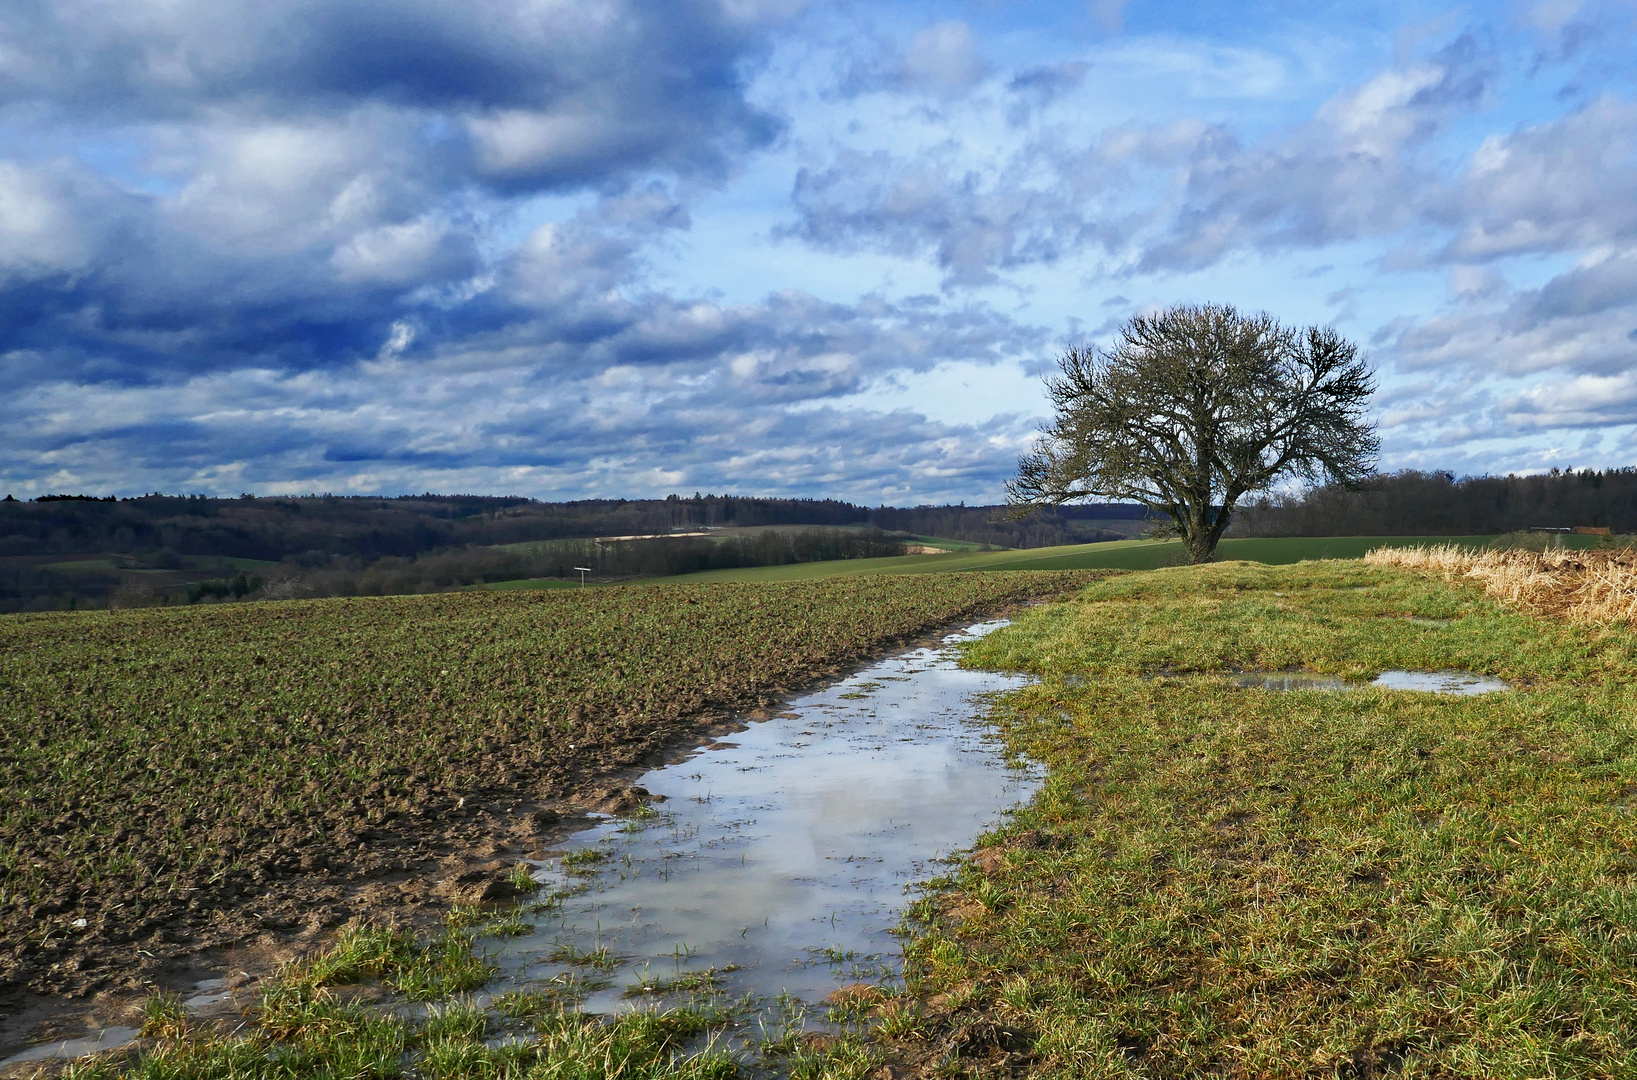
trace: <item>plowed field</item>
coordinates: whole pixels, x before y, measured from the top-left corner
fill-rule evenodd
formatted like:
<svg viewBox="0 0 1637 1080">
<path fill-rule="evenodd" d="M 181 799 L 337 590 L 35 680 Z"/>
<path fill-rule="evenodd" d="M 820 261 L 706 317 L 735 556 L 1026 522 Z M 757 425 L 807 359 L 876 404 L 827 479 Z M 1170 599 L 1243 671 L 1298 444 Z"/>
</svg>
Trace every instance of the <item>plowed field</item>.
<svg viewBox="0 0 1637 1080">
<path fill-rule="evenodd" d="M 350 915 L 345 884 L 373 875 L 414 873 L 431 852 L 428 837 L 475 814 L 550 803 L 631 768 L 728 710 L 771 700 L 789 688 L 961 616 L 1072 590 L 1095 574 L 1013 572 L 607 590 L 461 594 L 2 617 L 0 621 L 0 989 L 76 994 L 105 985 L 126 985 L 165 955 Z"/>
</svg>

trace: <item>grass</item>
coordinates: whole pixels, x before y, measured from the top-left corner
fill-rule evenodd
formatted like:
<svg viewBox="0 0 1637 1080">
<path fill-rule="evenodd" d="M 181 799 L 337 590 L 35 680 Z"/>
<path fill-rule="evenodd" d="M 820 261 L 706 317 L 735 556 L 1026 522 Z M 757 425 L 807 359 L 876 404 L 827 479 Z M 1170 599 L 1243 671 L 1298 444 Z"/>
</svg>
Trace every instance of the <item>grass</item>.
<svg viewBox="0 0 1637 1080">
<path fill-rule="evenodd" d="M 842 560 L 714 571 L 617 583 L 642 586 L 711 582 L 761 582 L 811 580 L 819 578 L 1009 570 L 1146 570 L 1175 565 L 1184 560 L 1180 540 L 1128 540 L 1087 544 L 987 552 L 965 550 L 947 554 Z M 1223 560 L 1245 560 L 1277 565 L 1307 560 L 1360 558 L 1371 549 L 1387 544 L 1456 544 L 1478 548 L 1496 539 L 1494 535 L 1462 537 L 1313 537 L 1228 539 L 1221 543 L 1220 553 Z M 545 578 L 493 583 L 483 587 L 494 592 L 564 587 L 557 578 Z M 1595 544 L 1596 537 L 1569 537 L 1570 546 Z"/>
<path fill-rule="evenodd" d="M 330 948 L 278 970 L 233 1030 L 192 1019 L 174 995 L 155 996 L 146 1003 L 143 1036 L 149 1040 L 140 1052 L 120 1051 L 79 1059 L 63 1071 L 64 1080 L 493 1080 L 725 1080 L 751 1075 L 787 1077 L 791 1080 L 863 1080 L 880 1065 L 880 1054 L 863 1038 L 867 1027 L 855 1016 L 847 1033 L 813 1042 L 803 1037 L 801 1007 L 783 995 L 773 1006 L 777 1030 L 772 1038 L 748 1038 L 753 1000 L 728 1001 L 719 976 L 736 968 L 687 973 L 668 980 L 645 979 L 625 996 L 685 995 L 685 1003 L 668 1009 L 641 1008 L 604 1018 L 575 1011 L 580 998 L 608 982 L 563 975 L 532 990 L 513 990 L 488 999 L 469 994 L 483 983 L 445 977 L 450 970 L 492 970 L 458 927 L 471 922 L 470 912 L 456 911 L 441 932 L 421 936 L 378 925 L 350 924 Z M 399 986 L 439 986 L 436 993 L 406 996 Z M 907 1026 L 896 1015 L 879 1026 L 896 1035 Z M 405 999 L 427 1002 L 418 1008 L 405 1008 Z M 737 1040 L 725 1037 L 738 1024 Z"/>
<path fill-rule="evenodd" d="M 330 985 L 356 983 L 370 977 L 414 1002 L 436 1000 L 483 986 L 498 970 L 474 949 L 474 936 L 465 929 L 450 926 L 434 936 L 420 936 L 399 929 L 356 923 L 341 930 L 334 946 L 305 958 L 288 968 L 279 984 L 296 1001 L 308 999 L 313 991 Z"/>
<path fill-rule="evenodd" d="M 606 1020 L 572 1011 L 572 1000 L 548 993 L 507 994 L 482 1007 L 459 993 L 482 984 L 447 975 L 485 966 L 467 938 L 448 931 L 426 938 L 383 927 L 351 926 L 331 949 L 279 971 L 239 1031 L 228 1035 L 208 1026 L 193 1027 L 177 1000 L 163 996 L 149 1001 L 143 1033 L 158 1043 L 139 1055 L 109 1054 L 77 1061 L 64 1072 L 65 1080 L 389 1080 L 407 1076 L 436 1080 L 722 1080 L 740 1074 L 737 1059 L 707 1037 L 732 1019 L 733 1007 L 706 998 L 666 1011 L 637 1011 Z M 405 984 L 438 988 L 434 993 L 406 997 L 435 1002 L 419 1012 L 369 1005 L 338 989 Z"/>
<path fill-rule="evenodd" d="M 239 935 L 278 924 L 279 881 L 310 872 L 366 873 L 480 796 L 554 785 L 636 764 L 707 710 L 752 702 L 902 638 L 977 611 L 1068 590 L 1078 578 L 1060 575 L 971 575 L 936 579 L 884 578 L 559 593 L 455 594 L 0 617 L 0 941 L 0 981 L 48 992 L 84 988 L 83 955 L 125 956 L 136 939 L 154 953 L 193 934 Z"/>
<path fill-rule="evenodd" d="M 682 972 L 670 978 L 655 978 L 646 968 L 638 974 L 638 981 L 627 986 L 622 993 L 624 997 L 629 998 L 650 995 L 669 995 L 683 993 L 720 993 L 723 989 L 723 974 L 739 970 L 738 965 L 728 965 L 722 968 L 713 967 L 701 970 Z"/>
<path fill-rule="evenodd" d="M 1229 563 L 1108 579 L 967 647 L 966 663 L 1035 672 L 1042 681 L 1008 696 L 994 711 L 1009 751 L 1045 762 L 1049 774 L 1034 801 L 981 843 L 947 890 L 916 902 L 906 975 L 924 1009 L 914 1038 L 881 1037 L 910 1061 L 950 1030 L 1009 1032 L 975 1062 L 1026 1062 L 1041 1077 L 1619 1077 L 1637 1072 L 1637 635 L 1547 623 L 1501 607 L 1477 590 L 1354 561 L 1277 566 Z M 1378 690 L 1277 693 L 1202 679 L 1150 679 L 1155 671 L 1214 673 L 1292 667 L 1361 678 L 1389 668 L 1480 670 L 1512 681 L 1514 692 L 1467 698 Z M 1445 626 L 1410 622 L 1410 615 L 1453 620 Z"/>
</svg>

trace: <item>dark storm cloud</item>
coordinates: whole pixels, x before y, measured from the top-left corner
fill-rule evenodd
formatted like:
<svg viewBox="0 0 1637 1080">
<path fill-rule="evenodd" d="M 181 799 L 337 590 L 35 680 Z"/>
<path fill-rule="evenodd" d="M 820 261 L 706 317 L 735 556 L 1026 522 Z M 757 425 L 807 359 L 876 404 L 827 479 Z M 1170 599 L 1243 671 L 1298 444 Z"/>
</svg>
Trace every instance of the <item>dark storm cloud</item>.
<svg viewBox="0 0 1637 1080">
<path fill-rule="evenodd" d="M 413 360 L 393 357 L 327 373 L 222 372 L 167 387 L 38 385 L 0 423 L 0 474 L 56 470 L 116 489 L 137 474 L 146 486 L 175 490 L 314 487 L 342 490 L 446 485 L 495 486 L 561 496 L 630 493 L 697 485 L 786 494 L 833 493 L 875 501 L 968 496 L 962 493 L 995 488 L 1013 466 L 1030 424 L 1002 418 L 980 430 L 904 413 L 789 405 L 857 389 L 874 373 L 956 356 L 982 360 L 1024 336 L 1018 327 L 981 311 L 953 312 L 951 319 L 872 302 L 870 315 L 786 293 L 763 305 L 733 308 L 652 304 L 634 311 L 619 349 L 601 340 L 578 352 L 560 342 L 543 363 L 540 350 L 460 341 Z M 660 341 L 678 341 L 702 326 L 713 347 L 668 363 L 647 362 Z M 76 410 L 71 422 L 59 418 L 69 400 Z"/>
<path fill-rule="evenodd" d="M 786 290 L 740 305 L 672 294 L 649 285 L 647 254 L 691 225 L 686 192 L 706 191 L 779 133 L 779 122 L 745 96 L 770 29 L 800 10 L 800 0 L 376 2 L 58 4 L 25 0 L 0 12 L 0 112 L 12 136 L 0 158 L 0 372 L 11 408 L 0 424 L 0 474 L 22 494 L 57 488 L 154 490 L 507 488 L 545 494 L 640 494 L 682 482 L 775 492 L 930 497 L 979 476 L 988 485 L 1016 456 L 1006 439 L 905 415 L 829 410 L 822 401 L 861 392 L 877 377 L 958 359 L 987 362 L 1036 346 L 1040 334 L 980 307 L 867 299 L 849 306 Z M 897 80 L 953 93 L 982 74 L 969 31 L 950 23 L 918 36 L 898 58 Z M 531 199 L 542 194 L 574 197 L 543 213 Z"/>
<path fill-rule="evenodd" d="M 687 227 L 686 211 L 671 202 L 655 210 L 650 187 L 628 187 L 639 171 L 692 183 L 719 178 L 778 130 L 774 120 L 745 102 L 744 71 L 789 3 L 486 2 L 473 5 L 328 0 L 272 5 L 182 2 L 92 5 L 21 2 L 0 14 L 0 106 L 17 136 L 0 164 L 0 338 L 9 384 L 50 377 L 144 383 L 244 364 L 296 371 L 349 364 L 374 356 L 406 319 L 427 335 L 522 322 L 583 338 L 605 336 L 620 324 L 583 300 L 587 282 L 629 285 L 634 231 Z M 576 296 L 491 294 L 492 280 L 514 281 L 525 268 L 495 240 L 522 196 L 591 187 L 606 197 L 576 224 Z M 53 152 L 64 138 L 78 140 L 78 153 Z"/>
<path fill-rule="evenodd" d="M 764 145 L 777 132 L 776 120 L 746 104 L 742 63 L 762 47 L 762 32 L 792 5 L 719 4 L 708 0 L 679 0 L 661 5 L 622 0 L 527 3 L 505 0 L 452 4 L 423 0 L 304 0 L 275 4 L 220 0 L 111 4 L 18 0 L 0 14 L 0 81 L 7 106 L 38 105 L 79 125 L 195 121 L 225 109 L 241 116 L 294 117 L 352 110 L 366 102 L 411 112 L 442 126 L 443 152 L 464 159 L 470 173 L 492 183 L 529 188 L 601 184 L 631 169 L 658 168 L 721 173 L 745 147 Z"/>
</svg>

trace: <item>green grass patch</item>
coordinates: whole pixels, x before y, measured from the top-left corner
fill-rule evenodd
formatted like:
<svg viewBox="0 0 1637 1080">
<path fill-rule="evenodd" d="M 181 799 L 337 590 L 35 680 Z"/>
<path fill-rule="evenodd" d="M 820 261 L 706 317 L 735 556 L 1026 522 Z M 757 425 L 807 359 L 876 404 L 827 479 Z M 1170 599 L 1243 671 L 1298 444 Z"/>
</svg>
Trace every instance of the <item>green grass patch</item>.
<svg viewBox="0 0 1637 1080">
<path fill-rule="evenodd" d="M 1053 547 L 982 552 L 974 544 L 947 554 L 840 560 L 703 572 L 696 574 L 635 580 L 621 584 L 642 586 L 677 583 L 794 581 L 838 577 L 1014 570 L 1146 570 L 1176 565 L 1186 560 L 1179 540 L 1128 540 Z M 1479 548 L 1495 540 L 1495 535 L 1476 536 L 1247 538 L 1223 540 L 1220 549 L 1221 559 L 1254 561 L 1274 565 L 1325 559 L 1355 559 L 1378 546 L 1455 543 Z M 564 583 L 554 578 L 493 583 L 482 588 L 501 591 L 560 588 Z M 1570 546 L 1595 546 L 1597 537 L 1567 537 Z M 957 542 L 936 542 L 938 547 Z"/>
<path fill-rule="evenodd" d="M 394 1080 L 409 1076 L 431 1080 L 726 1080 L 740 1073 L 737 1059 L 707 1038 L 734 1018 L 734 1007 L 705 1000 L 672 1010 L 632 1012 L 608 1020 L 572 1011 L 573 998 L 549 993 L 508 993 L 483 1006 L 460 994 L 481 984 L 449 972 L 470 968 L 453 954 L 471 957 L 470 940 L 448 931 L 426 937 L 382 927 L 347 927 L 332 948 L 279 971 L 237 1032 L 226 1035 L 209 1026 L 192 1027 L 174 997 L 150 1000 L 143 1033 L 159 1043 L 137 1056 L 107 1055 L 77 1061 L 64 1071 L 65 1080 Z M 432 988 L 426 994 L 410 990 L 381 1005 L 349 999 L 334 988 L 362 982 Z M 404 998 L 435 1002 L 418 1012 L 397 1007 Z"/>
<path fill-rule="evenodd" d="M 1039 1075 L 1186 1077 L 1378 1076 L 1610 1077 L 1637 1075 L 1637 682 L 1630 630 L 1596 633 L 1508 613 L 1473 590 L 1347 562 L 1278 566 L 1232 563 L 1111 578 L 967 647 L 966 663 L 1036 672 L 1043 681 L 1007 696 L 994 712 L 1010 750 L 1048 765 L 1045 787 L 961 869 L 950 890 L 917 903 L 922 930 L 908 945 L 911 990 L 940 1007 L 939 1025 L 982 1021 L 1018 1033 Z M 1295 667 L 1356 677 L 1391 668 L 1476 670 L 1512 680 L 1514 692 L 1466 698 L 1384 690 L 1271 692 L 1204 678 L 1152 679 L 1153 672 L 1205 673 Z M 1444 626 L 1412 622 L 1409 615 L 1453 620 Z"/>
</svg>

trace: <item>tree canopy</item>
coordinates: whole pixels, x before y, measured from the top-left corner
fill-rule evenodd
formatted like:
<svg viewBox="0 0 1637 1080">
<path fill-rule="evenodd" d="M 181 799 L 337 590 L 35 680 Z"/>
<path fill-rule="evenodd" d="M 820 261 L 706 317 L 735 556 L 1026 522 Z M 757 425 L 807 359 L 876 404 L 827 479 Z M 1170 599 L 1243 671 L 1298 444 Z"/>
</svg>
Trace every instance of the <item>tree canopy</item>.
<svg viewBox="0 0 1637 1080">
<path fill-rule="evenodd" d="M 1183 538 L 1190 562 L 1210 561 L 1241 497 L 1287 478 L 1352 485 L 1371 474 L 1380 443 L 1365 413 L 1376 382 L 1355 345 L 1328 327 L 1287 328 L 1267 314 L 1245 315 L 1228 305 L 1178 306 L 1128 320 L 1111 350 L 1071 346 L 1059 357 L 1059 374 L 1046 380 L 1055 415 L 1008 485 L 1008 501 L 1018 512 L 1090 498 L 1135 501 L 1165 516 L 1163 531 Z"/>
</svg>

